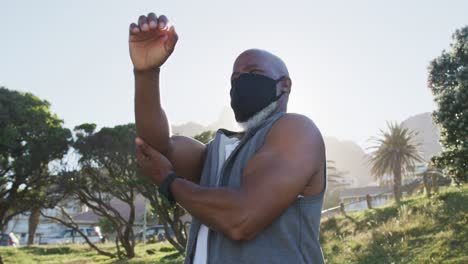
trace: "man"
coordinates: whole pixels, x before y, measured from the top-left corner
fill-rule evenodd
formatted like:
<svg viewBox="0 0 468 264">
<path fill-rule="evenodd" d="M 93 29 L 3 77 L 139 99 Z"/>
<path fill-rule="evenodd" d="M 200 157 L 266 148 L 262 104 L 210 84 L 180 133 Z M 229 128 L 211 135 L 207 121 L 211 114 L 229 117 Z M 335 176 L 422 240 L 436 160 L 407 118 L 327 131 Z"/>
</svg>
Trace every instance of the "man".
<svg viewBox="0 0 468 264">
<path fill-rule="evenodd" d="M 168 27 L 168 18 L 150 13 L 130 25 L 130 55 L 134 66 L 135 84 L 135 114 L 138 137 L 136 141 L 136 153 L 139 164 L 143 171 L 159 188 L 161 194 L 183 206 L 193 217 L 187 246 L 186 263 L 323 263 L 323 258 L 318 239 L 319 235 L 320 216 L 326 180 L 325 176 L 326 162 L 323 139 L 318 129 L 309 118 L 297 114 L 285 114 L 292 83 L 288 71 L 282 60 L 270 53 L 260 50 L 246 50 L 235 61 L 231 78 L 231 103 L 236 119 L 246 131 L 239 133 L 219 129 L 214 140 L 206 146 L 188 137 L 170 136 L 168 121 L 160 103 L 159 80 L 160 68 L 174 50 L 178 38 L 174 27 Z"/>
</svg>

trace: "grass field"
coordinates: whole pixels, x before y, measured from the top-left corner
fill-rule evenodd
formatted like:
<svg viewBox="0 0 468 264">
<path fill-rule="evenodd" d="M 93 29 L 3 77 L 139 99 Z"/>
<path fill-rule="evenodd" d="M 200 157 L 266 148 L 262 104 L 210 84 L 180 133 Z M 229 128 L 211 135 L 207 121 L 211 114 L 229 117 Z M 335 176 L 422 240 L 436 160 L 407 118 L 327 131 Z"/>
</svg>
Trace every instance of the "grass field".
<svg viewBox="0 0 468 264">
<path fill-rule="evenodd" d="M 429 199 L 421 195 L 403 201 L 402 205 L 398 207 L 393 204 L 381 208 L 353 213 L 324 220 L 321 226 L 321 241 L 323 250 L 327 263 L 380 263 L 468 263 L 468 185 L 460 187 L 450 187 L 439 194 Z M 140 244 L 136 247 L 136 257 L 129 261 L 123 260 L 119 261 L 98 255 L 86 245 L 46 246 L 23 247 L 17 248 L 0 248 L 0 253 L 6 263 L 44 263 L 48 264 L 57 263 L 79 264 L 90 263 L 182 263 L 183 259 L 169 243 L 159 243 L 146 245 Z M 154 249 L 156 253 L 150 256 L 146 251 L 148 249 Z M 106 249 L 111 249 L 112 244 L 108 244 Z"/>
<path fill-rule="evenodd" d="M 103 256 L 98 255 L 95 251 L 91 249 L 86 245 L 45 246 L 22 247 L 16 248 L 10 248 L 0 247 L 0 253 L 3 257 L 4 263 L 13 263 L 24 264 L 37 263 L 54 264 L 63 263 L 72 264 L 97 263 L 101 264 L 120 263 L 130 263 L 134 264 L 153 263 L 176 264 L 183 263 L 183 257 L 168 243 L 159 243 L 155 244 L 138 244 L 136 248 L 136 257 L 130 260 L 123 260 L 119 261 Z M 149 249 L 155 249 L 155 254 L 150 255 L 145 252 Z M 111 250 L 114 245 L 108 244 L 103 247 Z"/>
<path fill-rule="evenodd" d="M 450 187 L 439 194 L 429 199 L 421 195 L 405 200 L 399 208 L 394 204 L 381 208 L 358 212 L 343 216 L 331 218 L 323 221 L 321 227 L 321 243 L 327 263 L 468 263 L 468 184 L 461 187 Z"/>
</svg>

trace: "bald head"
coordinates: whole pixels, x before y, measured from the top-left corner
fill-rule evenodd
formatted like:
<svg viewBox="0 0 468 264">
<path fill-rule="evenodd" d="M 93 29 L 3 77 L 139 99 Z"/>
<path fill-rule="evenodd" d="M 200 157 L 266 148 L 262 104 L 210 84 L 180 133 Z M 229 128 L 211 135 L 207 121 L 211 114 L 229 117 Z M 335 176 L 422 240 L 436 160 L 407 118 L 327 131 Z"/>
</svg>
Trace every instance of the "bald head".
<svg viewBox="0 0 468 264">
<path fill-rule="evenodd" d="M 282 111 L 286 112 L 288 102 L 289 94 L 291 91 L 292 82 L 289 76 L 288 70 L 284 62 L 277 56 L 264 50 L 256 49 L 250 49 L 241 53 L 234 62 L 233 71 L 231 78 L 231 81 L 235 80 L 242 74 L 248 73 L 266 76 L 274 80 L 277 80 L 276 85 L 276 94 L 281 97 L 276 101 L 272 102 L 266 109 L 269 111 L 266 111 L 267 115 L 271 114 L 273 112 Z M 272 107 L 272 110 L 267 108 Z"/>
<path fill-rule="evenodd" d="M 289 77 L 289 73 L 287 68 L 284 62 L 277 56 L 267 51 L 258 49 L 250 49 L 243 52 L 239 55 L 235 61 L 233 69 L 233 77 L 242 73 L 254 73 L 264 75 L 276 80 L 280 78 L 285 76 Z"/>
</svg>

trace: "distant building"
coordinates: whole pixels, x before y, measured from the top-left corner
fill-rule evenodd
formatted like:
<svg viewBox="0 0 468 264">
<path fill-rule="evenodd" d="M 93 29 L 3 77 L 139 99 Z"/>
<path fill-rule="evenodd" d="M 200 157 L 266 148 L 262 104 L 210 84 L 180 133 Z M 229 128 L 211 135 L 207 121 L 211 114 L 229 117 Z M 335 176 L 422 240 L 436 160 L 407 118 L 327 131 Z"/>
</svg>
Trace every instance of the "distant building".
<svg viewBox="0 0 468 264">
<path fill-rule="evenodd" d="M 352 211 L 364 210 L 368 208 L 367 203 L 366 196 L 370 194 L 372 201 L 372 207 L 378 207 L 386 204 L 393 199 L 393 195 L 392 188 L 387 186 L 366 186 L 368 187 L 350 188 L 346 188 L 342 190 L 339 196 L 340 203 L 343 203 L 345 206 L 345 211 L 349 212 Z"/>
<path fill-rule="evenodd" d="M 82 228 L 99 226 L 101 216 L 98 215 L 84 205 L 80 205 L 77 201 L 69 201 L 64 207 L 73 218 L 74 222 L 76 223 Z M 29 212 L 15 217 L 9 223 L 6 231 L 15 233 L 20 238 L 20 245 L 27 244 Z M 42 236 L 50 236 L 69 228 L 63 225 L 48 219 L 41 216 L 39 224 L 36 232 L 35 243 L 39 244 Z M 142 231 L 145 208 L 145 200 L 143 196 L 137 195 L 134 202 L 135 211 L 134 232 Z M 127 218 L 129 217 L 130 209 L 127 204 L 117 199 L 110 200 L 111 207 L 116 209 L 119 213 L 121 215 Z M 43 213 L 50 216 L 61 217 L 60 209 L 43 209 Z M 184 224 L 191 221 L 191 216 L 187 214 L 182 217 L 181 220 Z M 151 219 L 148 219 L 147 226 L 149 227 L 158 224 L 158 220 L 148 221 Z"/>
</svg>

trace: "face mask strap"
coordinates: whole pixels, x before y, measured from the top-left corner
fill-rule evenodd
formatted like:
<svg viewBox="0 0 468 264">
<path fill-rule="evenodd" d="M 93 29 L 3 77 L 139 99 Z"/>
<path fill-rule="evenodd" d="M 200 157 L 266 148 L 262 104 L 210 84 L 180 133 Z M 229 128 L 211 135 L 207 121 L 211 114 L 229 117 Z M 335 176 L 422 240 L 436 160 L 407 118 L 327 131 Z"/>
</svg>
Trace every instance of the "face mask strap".
<svg viewBox="0 0 468 264">
<path fill-rule="evenodd" d="M 277 101 L 287 92 L 281 91 L 279 95 L 277 95 L 275 101 Z M 288 76 L 284 75 L 282 76 L 276 80 L 275 81 L 276 85 L 278 83 L 286 77 Z"/>
</svg>

